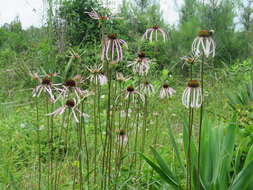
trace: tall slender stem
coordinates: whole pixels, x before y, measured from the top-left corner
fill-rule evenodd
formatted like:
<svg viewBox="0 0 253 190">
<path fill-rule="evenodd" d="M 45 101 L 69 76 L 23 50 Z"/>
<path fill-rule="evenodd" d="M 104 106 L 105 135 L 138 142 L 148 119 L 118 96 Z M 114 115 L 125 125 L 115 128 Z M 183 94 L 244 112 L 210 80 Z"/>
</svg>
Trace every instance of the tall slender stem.
<svg viewBox="0 0 253 190">
<path fill-rule="evenodd" d="M 39 168 L 38 172 L 39 170 L 38 183 L 38 189 L 40 190 L 41 188 L 41 149 L 40 138 L 40 134 L 39 119 L 39 114 L 38 101 L 36 97 L 36 111 L 37 127 L 37 135 L 38 151 L 38 162 Z"/>
<path fill-rule="evenodd" d="M 204 52 L 202 52 L 202 56 L 201 69 L 201 86 L 202 100 L 203 100 L 201 105 L 200 112 L 199 130 L 199 134 L 198 147 L 198 167 L 197 171 L 198 179 L 198 189 L 200 189 L 200 167 L 201 151 L 201 141 L 202 125 L 203 121 L 204 107 L 204 68 L 203 70 L 205 58 Z"/>
<path fill-rule="evenodd" d="M 97 135 L 98 137 L 97 130 L 97 102 L 96 104 L 97 97 L 95 96 L 98 96 L 97 91 L 97 84 L 94 84 L 94 94 L 95 92 L 94 99 L 94 104 L 93 102 L 94 106 L 93 104 L 94 108 L 93 106 L 94 110 L 93 109 L 94 113 L 93 117 L 94 121 L 94 129 L 95 133 L 94 144 L 94 185 L 96 185 L 97 179 Z"/>
</svg>

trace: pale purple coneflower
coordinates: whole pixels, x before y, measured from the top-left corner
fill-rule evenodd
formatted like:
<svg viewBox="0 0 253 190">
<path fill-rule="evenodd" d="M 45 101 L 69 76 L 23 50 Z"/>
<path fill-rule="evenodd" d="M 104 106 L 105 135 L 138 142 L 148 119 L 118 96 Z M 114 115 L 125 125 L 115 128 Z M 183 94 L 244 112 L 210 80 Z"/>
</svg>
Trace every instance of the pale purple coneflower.
<svg viewBox="0 0 253 190">
<path fill-rule="evenodd" d="M 138 74 L 142 76 L 145 75 L 147 75 L 150 68 L 150 61 L 146 56 L 144 52 L 142 52 L 138 54 L 138 58 L 137 58 L 133 61 L 131 62 L 126 66 L 131 67 L 133 68 L 133 72 Z"/>
<path fill-rule="evenodd" d="M 81 57 L 85 52 L 84 51 L 80 54 L 71 48 L 70 48 L 68 52 L 69 52 L 69 55 L 66 57 L 69 57 L 71 59 L 76 59 L 77 60 L 81 58 Z"/>
<path fill-rule="evenodd" d="M 176 92 L 173 88 L 169 87 L 169 85 L 165 83 L 165 85 L 164 83 L 160 91 L 160 98 L 163 99 L 167 97 L 172 97 Z"/>
<path fill-rule="evenodd" d="M 198 62 L 199 62 L 199 56 L 189 55 L 191 56 L 186 56 L 179 58 L 183 61 L 182 70 L 184 66 L 185 65 L 193 65 Z"/>
<path fill-rule="evenodd" d="M 48 74 L 44 78 L 40 78 L 38 74 L 33 74 L 32 76 L 33 78 L 38 80 L 40 84 L 33 89 L 33 97 L 38 97 L 40 96 L 42 92 L 47 93 L 52 101 L 54 102 L 55 100 L 54 93 L 53 95 L 53 90 L 60 91 L 60 89 L 55 86 L 57 86 L 60 84 L 53 84 L 51 79 L 47 76 L 51 76 Z"/>
<path fill-rule="evenodd" d="M 126 145 L 128 141 L 128 137 L 126 131 L 122 129 L 118 131 L 117 134 L 117 139 L 118 143 L 122 145 Z"/>
<path fill-rule="evenodd" d="M 153 94 L 155 90 L 154 89 L 153 85 L 147 81 L 146 81 L 140 85 L 140 89 L 144 92 L 143 93 L 149 96 Z"/>
<path fill-rule="evenodd" d="M 77 115 L 80 115 L 82 117 L 87 117 L 85 118 L 89 117 L 88 115 L 80 111 L 77 106 L 78 106 L 78 104 L 76 100 L 74 99 L 69 99 L 71 100 L 67 100 L 65 104 L 61 107 L 55 110 L 54 112 L 47 114 L 47 116 L 51 116 L 62 115 L 66 110 L 70 110 L 70 112 L 73 116 L 76 122 L 78 123 L 79 121 Z"/>
<path fill-rule="evenodd" d="M 199 31 L 198 35 L 194 40 L 192 44 L 192 51 L 195 56 L 199 56 L 203 54 L 202 53 L 207 57 L 209 57 L 211 55 L 213 58 L 215 55 L 215 48 L 216 46 L 214 41 L 212 37 L 214 32 L 213 30 L 202 30 L 200 31 Z"/>
<path fill-rule="evenodd" d="M 187 87 L 184 91 L 183 93 L 182 100 L 183 105 L 187 107 L 188 108 L 199 108 L 201 106 L 203 99 L 202 95 L 202 91 L 200 87 L 200 83 L 196 80 L 190 80 Z"/>
<path fill-rule="evenodd" d="M 105 21 L 107 20 L 110 20 L 110 17 L 106 16 L 103 16 L 99 15 L 92 7 L 92 11 L 88 12 L 84 12 L 87 13 L 92 19 Z"/>
<path fill-rule="evenodd" d="M 107 82 L 108 81 L 107 78 L 102 71 L 103 66 L 102 65 L 100 66 L 93 66 L 92 68 L 88 68 L 87 66 L 88 71 L 91 73 L 88 77 L 87 79 L 89 79 L 92 83 L 96 84 L 105 85 Z"/>
<path fill-rule="evenodd" d="M 123 45 L 127 47 L 128 48 L 127 44 L 124 40 L 117 38 L 117 34 L 110 34 L 106 36 L 108 37 L 103 41 L 102 55 L 101 58 L 104 62 L 105 57 L 108 61 L 110 61 L 108 60 L 115 61 L 115 57 L 117 62 L 121 60 L 123 60 L 123 49 L 122 47 Z"/>
<path fill-rule="evenodd" d="M 76 75 L 74 78 L 66 80 L 63 84 L 63 89 L 61 89 L 61 92 L 59 98 L 60 96 L 66 98 L 64 97 L 70 96 L 68 95 L 72 92 L 74 92 L 74 93 L 79 100 L 80 98 L 80 97 L 83 93 L 83 92 L 80 87 L 80 86 L 83 82 L 83 78 L 79 75 Z"/>
<path fill-rule="evenodd" d="M 125 82 L 129 80 L 130 78 L 131 77 L 127 78 L 123 75 L 124 74 L 120 72 L 116 72 L 116 81 L 121 82 L 119 83 L 124 82 Z"/>
<path fill-rule="evenodd" d="M 121 95 L 125 96 L 125 99 L 130 99 L 128 100 L 132 99 L 134 102 L 136 98 L 141 99 L 139 100 L 144 101 L 144 98 L 143 93 L 142 95 L 139 91 L 135 90 L 133 86 L 128 86 L 126 90 L 122 91 L 124 92 L 118 96 L 115 101 L 117 102 L 120 96 L 123 96 Z"/>
<path fill-rule="evenodd" d="M 124 19 L 121 17 L 115 17 L 114 15 L 108 16 L 102 16 L 99 14 L 92 8 L 92 11 L 88 12 L 84 12 L 86 13 L 93 19 L 103 21 L 114 19 Z"/>
<path fill-rule="evenodd" d="M 153 27 L 146 30 L 142 38 L 145 39 L 149 39 L 150 42 L 154 41 L 153 40 L 153 35 L 155 32 L 155 39 L 157 42 L 158 38 L 158 32 L 160 32 L 162 36 L 164 42 L 167 38 L 167 36 L 165 30 L 164 30 L 157 25 L 156 25 L 154 26 Z"/>
</svg>

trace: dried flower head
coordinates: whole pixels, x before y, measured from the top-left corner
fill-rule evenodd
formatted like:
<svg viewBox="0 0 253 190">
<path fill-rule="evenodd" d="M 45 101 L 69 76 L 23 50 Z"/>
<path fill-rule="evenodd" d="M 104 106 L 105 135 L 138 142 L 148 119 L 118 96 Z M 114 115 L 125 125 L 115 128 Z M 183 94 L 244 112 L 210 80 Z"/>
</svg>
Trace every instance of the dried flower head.
<svg viewBox="0 0 253 190">
<path fill-rule="evenodd" d="M 87 66 L 88 71 L 89 69 L 90 75 L 89 74 L 88 78 L 92 83 L 96 84 L 105 85 L 107 82 L 107 78 L 102 71 L 103 65 L 99 66 L 95 66 L 97 65 L 94 66 L 89 68 Z"/>
<path fill-rule="evenodd" d="M 116 80 L 120 82 L 121 84 L 121 82 L 125 82 L 131 78 L 128 78 L 124 77 L 123 73 L 119 72 L 116 72 Z"/>
<path fill-rule="evenodd" d="M 70 48 L 68 52 L 70 54 L 66 57 L 70 57 L 68 58 L 75 60 L 73 59 L 77 60 L 81 59 L 81 57 L 85 52 L 84 51 L 80 54 L 76 51 L 74 49 Z"/>
<path fill-rule="evenodd" d="M 203 30 L 198 32 L 198 35 L 194 40 L 192 44 L 192 51 L 195 56 L 199 56 L 203 54 L 204 55 L 207 57 L 211 56 L 214 57 L 215 55 L 215 50 L 216 46 L 214 41 L 212 37 L 214 32 L 213 30 Z"/>
<path fill-rule="evenodd" d="M 182 60 L 183 64 L 182 65 L 182 70 L 184 66 L 187 65 L 193 65 L 199 62 L 199 57 L 198 56 L 190 55 L 189 56 L 185 56 L 180 58 Z"/>
<path fill-rule="evenodd" d="M 196 80 L 190 80 L 187 85 L 187 87 L 184 91 L 182 98 L 182 102 L 184 106 L 186 106 L 188 108 L 199 108 L 201 105 L 203 100 L 202 93 L 202 89 L 200 87 L 200 83 Z"/>
<path fill-rule="evenodd" d="M 149 39 L 150 42 L 152 42 L 153 38 L 153 33 L 155 33 L 155 39 L 157 42 L 158 38 L 158 33 L 159 31 L 162 35 L 163 40 L 165 41 L 167 38 L 166 32 L 157 25 L 156 25 L 151 28 L 147 29 L 142 38 L 145 39 Z"/>
<path fill-rule="evenodd" d="M 105 16 L 99 15 L 92 7 L 92 11 L 88 12 L 84 12 L 86 13 L 93 19 L 103 21 L 105 21 L 113 19 L 123 19 L 120 17 L 115 17 L 114 15 L 110 16 L 103 15 Z"/>
</svg>

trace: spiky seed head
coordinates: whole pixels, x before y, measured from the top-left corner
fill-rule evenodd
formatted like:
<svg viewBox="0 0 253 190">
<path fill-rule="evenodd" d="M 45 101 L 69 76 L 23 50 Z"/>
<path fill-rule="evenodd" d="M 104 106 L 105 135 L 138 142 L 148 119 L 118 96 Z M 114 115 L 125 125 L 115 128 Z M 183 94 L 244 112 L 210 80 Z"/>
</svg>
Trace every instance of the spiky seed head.
<svg viewBox="0 0 253 190">
<path fill-rule="evenodd" d="M 44 77 L 42 80 L 42 84 L 45 85 L 50 85 L 51 83 L 51 79 L 48 77 Z"/>
<path fill-rule="evenodd" d="M 154 25 L 156 26 L 151 27 L 155 30 L 159 29 L 159 26 L 158 25 Z"/>
<path fill-rule="evenodd" d="M 115 34 L 108 34 L 108 38 L 112 40 L 118 39 L 117 38 L 117 34 L 113 33 Z"/>
<path fill-rule="evenodd" d="M 147 80 L 146 82 L 145 80 L 144 85 L 149 85 L 150 84 Z"/>
<path fill-rule="evenodd" d="M 71 87 L 76 87 L 76 83 L 75 80 L 71 79 L 67 80 L 66 80 L 64 84 L 64 86 Z"/>
<path fill-rule="evenodd" d="M 188 83 L 188 87 L 193 88 L 197 88 L 201 85 L 200 84 L 197 80 L 190 80 Z"/>
<path fill-rule="evenodd" d="M 106 16 L 100 16 L 99 19 L 103 21 L 108 20 L 108 17 Z"/>
<path fill-rule="evenodd" d="M 139 58 L 142 59 L 146 57 L 145 53 L 144 52 L 140 52 L 138 55 Z"/>
<path fill-rule="evenodd" d="M 128 92 L 133 92 L 134 91 L 134 87 L 132 86 L 128 86 L 127 89 Z"/>
<path fill-rule="evenodd" d="M 213 35 L 214 31 L 212 30 L 202 30 L 198 32 L 198 36 L 201 37 L 211 37 Z"/>
<path fill-rule="evenodd" d="M 71 108 L 73 108 L 75 105 L 75 101 L 73 100 L 67 100 L 66 103 L 67 106 Z"/>
<path fill-rule="evenodd" d="M 126 135 L 126 131 L 124 129 L 120 129 L 118 132 L 118 135 L 121 136 L 125 136 Z"/>
<path fill-rule="evenodd" d="M 163 83 L 163 88 L 169 88 L 169 86 L 166 82 L 164 85 Z"/>
</svg>

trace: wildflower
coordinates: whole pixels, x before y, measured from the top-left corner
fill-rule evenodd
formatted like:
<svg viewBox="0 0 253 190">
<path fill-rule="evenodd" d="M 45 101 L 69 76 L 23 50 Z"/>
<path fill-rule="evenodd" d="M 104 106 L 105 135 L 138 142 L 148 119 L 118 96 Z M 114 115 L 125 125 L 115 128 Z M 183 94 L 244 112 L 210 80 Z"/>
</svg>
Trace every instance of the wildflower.
<svg viewBox="0 0 253 190">
<path fill-rule="evenodd" d="M 82 90 L 80 96 L 81 99 L 85 99 L 90 96 L 95 94 L 94 93 L 93 91 L 86 90 Z"/>
<path fill-rule="evenodd" d="M 109 34 L 105 40 L 103 46 L 101 59 L 104 60 L 105 56 L 108 61 L 111 60 L 111 61 L 115 60 L 115 56 L 117 58 L 116 60 L 118 63 L 118 61 L 123 59 L 123 52 L 122 45 L 124 45 L 128 48 L 127 44 L 124 40 L 117 38 L 117 34 Z"/>
<path fill-rule="evenodd" d="M 80 54 L 72 49 L 73 48 L 70 48 L 68 57 L 71 59 L 76 59 L 77 60 L 81 58 L 81 56 L 86 52 L 83 52 Z"/>
<path fill-rule="evenodd" d="M 150 61 L 146 56 L 144 52 L 142 52 L 138 54 L 138 58 L 134 60 L 135 61 L 129 63 L 127 66 L 130 67 L 132 66 L 133 68 L 133 72 L 143 76 L 143 75 L 147 75 L 148 72 L 150 68 Z"/>
<path fill-rule="evenodd" d="M 203 99 L 202 95 L 202 91 L 200 87 L 200 83 L 196 80 L 190 80 L 188 83 L 188 87 L 184 90 L 182 98 L 182 104 L 188 108 L 199 108 L 201 106 Z"/>
<path fill-rule="evenodd" d="M 176 94 L 176 92 L 173 88 L 169 87 L 169 85 L 168 84 L 164 84 L 161 89 L 160 92 L 160 98 L 163 99 L 167 97 L 172 97 L 175 92 Z"/>
<path fill-rule="evenodd" d="M 147 81 L 146 81 L 140 85 L 140 88 L 145 94 L 150 96 L 150 95 L 154 93 L 154 88 L 152 84 Z"/>
<path fill-rule="evenodd" d="M 142 99 L 140 100 L 144 101 L 144 98 L 142 94 L 136 90 L 135 90 L 133 86 L 128 86 L 126 90 L 124 90 L 122 94 L 120 94 L 116 99 L 116 103 L 117 101 L 118 100 L 120 96 L 124 95 L 125 97 L 125 99 L 129 99 L 129 101 L 131 97 L 133 100 L 133 101 L 137 98 Z"/>
<path fill-rule="evenodd" d="M 70 110 L 70 113 L 73 115 L 76 122 L 79 122 L 77 115 L 78 114 L 82 117 L 88 117 L 88 115 L 84 113 L 83 113 L 79 110 L 77 106 L 78 106 L 78 104 L 75 99 L 69 99 L 71 100 L 67 100 L 65 104 L 61 107 L 55 110 L 54 112 L 47 114 L 47 116 L 51 116 L 62 115 L 66 110 Z"/>
<path fill-rule="evenodd" d="M 57 91 L 61 90 L 55 86 L 57 86 L 57 84 L 53 84 L 50 78 L 47 76 L 41 79 L 39 76 L 40 75 L 35 74 L 34 77 L 36 77 L 36 78 L 40 83 L 39 85 L 34 88 L 33 93 L 33 97 L 38 97 L 40 96 L 42 92 L 47 93 L 50 97 L 50 98 L 54 103 L 55 99 L 55 98 L 53 94 L 53 90 L 59 90 Z"/>
<path fill-rule="evenodd" d="M 128 137 L 125 130 L 122 129 L 118 131 L 117 135 L 117 139 L 120 144 L 125 145 L 126 145 L 128 141 Z"/>
<path fill-rule="evenodd" d="M 84 12 L 86 13 L 93 19 L 103 21 L 105 21 L 113 19 L 124 19 L 121 17 L 115 17 L 114 15 L 110 16 L 103 16 L 99 15 L 92 7 L 92 11 L 90 12 Z"/>
<path fill-rule="evenodd" d="M 92 19 L 105 21 L 107 20 L 109 20 L 111 19 L 107 16 L 103 16 L 99 15 L 92 7 L 92 11 L 90 12 L 84 12 L 87 13 Z"/>
<path fill-rule="evenodd" d="M 81 76 L 80 75 L 76 75 L 74 78 L 66 80 L 63 84 L 63 89 L 61 91 L 60 96 L 65 97 L 66 97 L 70 94 L 68 93 L 74 92 L 74 93 L 79 100 L 80 98 L 80 97 L 83 93 L 83 92 L 79 86 L 83 83 L 83 80 Z"/>
<path fill-rule="evenodd" d="M 95 66 L 92 68 L 88 68 L 87 66 L 87 68 L 91 74 L 90 75 L 88 78 L 92 82 L 95 84 L 98 84 L 103 85 L 107 83 L 107 78 L 102 71 L 103 66 Z"/>
<path fill-rule="evenodd" d="M 193 65 L 197 62 L 199 62 L 199 57 L 197 56 L 192 55 L 188 56 L 186 56 L 179 58 L 183 61 L 182 70 L 184 66 L 185 65 Z"/>
<path fill-rule="evenodd" d="M 156 25 L 151 28 L 147 29 L 142 38 L 149 39 L 150 42 L 152 42 L 153 38 L 153 34 L 155 31 L 155 39 L 157 42 L 158 38 L 158 31 L 161 33 L 164 41 L 167 39 L 166 32 L 157 25 Z"/>
<path fill-rule="evenodd" d="M 203 53 L 206 57 L 209 57 L 211 55 L 213 58 L 215 55 L 215 43 L 212 37 L 212 36 L 214 32 L 213 30 L 202 30 L 200 31 L 199 31 L 198 35 L 194 40 L 192 44 L 192 51 L 195 56 L 199 56 Z"/>
<path fill-rule="evenodd" d="M 124 77 L 123 73 L 119 72 L 116 72 L 116 80 L 120 82 L 121 84 L 121 82 L 125 82 L 131 78 L 128 78 Z"/>
</svg>

